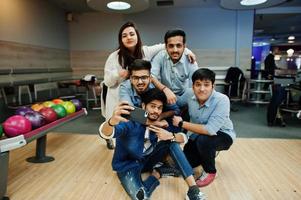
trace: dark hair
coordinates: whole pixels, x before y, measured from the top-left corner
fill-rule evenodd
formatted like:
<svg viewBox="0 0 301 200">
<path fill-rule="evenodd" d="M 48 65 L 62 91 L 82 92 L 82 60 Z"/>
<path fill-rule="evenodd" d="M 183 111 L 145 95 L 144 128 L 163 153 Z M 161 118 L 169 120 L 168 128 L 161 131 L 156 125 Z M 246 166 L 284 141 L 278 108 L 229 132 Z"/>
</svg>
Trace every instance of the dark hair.
<svg viewBox="0 0 301 200">
<path fill-rule="evenodd" d="M 162 102 L 164 106 L 166 104 L 167 100 L 167 99 L 164 93 L 158 89 L 156 88 L 152 88 L 140 95 L 143 103 L 146 105 L 152 101 L 154 100 L 158 100 Z"/>
<path fill-rule="evenodd" d="M 202 68 L 197 70 L 193 73 L 192 77 L 192 81 L 194 85 L 195 81 L 200 80 L 210 80 L 214 85 L 215 79 L 215 73 L 211 70 L 207 68 Z"/>
<path fill-rule="evenodd" d="M 131 64 L 134 60 L 138 58 L 142 59 L 143 58 L 142 43 L 140 35 L 137 29 L 136 28 L 134 23 L 130 22 L 126 22 L 126 23 L 122 25 L 119 31 L 118 37 L 119 45 L 118 50 L 119 48 L 118 57 L 118 61 L 119 63 L 124 69 Z M 124 30 L 125 29 L 129 27 L 133 27 L 135 30 L 137 37 L 137 44 L 133 56 L 131 53 L 124 45 L 122 41 L 122 33 Z"/>
<path fill-rule="evenodd" d="M 145 70 L 151 71 L 151 62 L 146 60 L 139 59 L 135 59 L 129 66 L 128 69 L 130 76 L 132 73 L 132 71 Z"/>
<path fill-rule="evenodd" d="M 183 37 L 183 42 L 185 45 L 186 41 L 186 35 L 184 31 L 180 29 L 177 29 L 173 30 L 168 30 L 165 35 L 164 38 L 165 44 L 167 44 L 167 41 L 170 37 L 181 36 Z"/>
</svg>

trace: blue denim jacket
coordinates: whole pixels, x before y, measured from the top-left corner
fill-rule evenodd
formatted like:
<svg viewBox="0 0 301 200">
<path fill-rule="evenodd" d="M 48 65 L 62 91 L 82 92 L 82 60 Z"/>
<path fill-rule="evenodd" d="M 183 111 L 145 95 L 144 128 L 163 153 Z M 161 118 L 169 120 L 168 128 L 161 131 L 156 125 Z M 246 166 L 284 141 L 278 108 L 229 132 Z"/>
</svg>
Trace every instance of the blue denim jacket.
<svg viewBox="0 0 301 200">
<path fill-rule="evenodd" d="M 143 159 L 144 139 L 145 132 L 146 126 L 136 122 L 131 121 L 127 122 L 122 122 L 114 127 L 114 138 L 116 138 L 116 146 L 113 157 L 112 164 L 113 170 L 118 172 L 122 172 L 126 171 L 131 168 L 141 165 L 141 160 Z M 151 131 L 149 136 L 151 143 L 154 144 L 156 143 L 157 139 L 156 135 Z"/>
</svg>

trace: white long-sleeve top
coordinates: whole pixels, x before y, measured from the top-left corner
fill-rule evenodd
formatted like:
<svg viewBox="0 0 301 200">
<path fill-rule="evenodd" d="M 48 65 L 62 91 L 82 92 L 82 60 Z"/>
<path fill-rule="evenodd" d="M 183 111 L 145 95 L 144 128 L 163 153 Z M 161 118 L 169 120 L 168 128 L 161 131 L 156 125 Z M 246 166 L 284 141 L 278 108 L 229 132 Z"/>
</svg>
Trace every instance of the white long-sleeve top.
<svg viewBox="0 0 301 200">
<path fill-rule="evenodd" d="M 119 86 L 122 81 L 124 81 L 124 79 L 119 76 L 119 72 L 122 68 L 118 61 L 118 54 L 119 50 L 117 50 L 112 53 L 109 56 L 105 64 L 104 73 L 104 82 L 108 87 L 106 99 L 105 113 L 105 118 L 108 119 L 111 117 L 114 110 L 119 101 Z M 165 49 L 165 44 L 156 44 L 158 45 L 148 46 L 143 46 L 142 48 L 144 55 L 143 59 L 146 60 L 150 61 L 157 53 L 163 49 Z"/>
</svg>

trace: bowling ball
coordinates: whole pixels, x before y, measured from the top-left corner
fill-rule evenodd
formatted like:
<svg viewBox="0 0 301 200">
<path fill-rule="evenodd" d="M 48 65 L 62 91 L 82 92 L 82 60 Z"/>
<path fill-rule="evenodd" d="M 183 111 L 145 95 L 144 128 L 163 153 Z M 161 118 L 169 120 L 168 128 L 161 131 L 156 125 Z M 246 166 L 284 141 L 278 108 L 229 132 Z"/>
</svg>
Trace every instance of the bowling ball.
<svg viewBox="0 0 301 200">
<path fill-rule="evenodd" d="M 0 139 L 2 137 L 3 133 L 3 128 L 1 124 L 0 125 Z"/>
<path fill-rule="evenodd" d="M 41 104 L 45 107 L 50 107 L 54 105 L 56 105 L 51 101 L 46 101 Z"/>
<path fill-rule="evenodd" d="M 82 109 L 82 103 L 77 99 L 72 99 L 71 101 L 74 105 L 76 107 L 76 111 L 78 111 Z"/>
<path fill-rule="evenodd" d="M 34 111 L 38 111 L 45 107 L 46 106 L 44 106 L 41 104 L 36 103 L 37 104 L 33 104 L 31 107 Z"/>
<path fill-rule="evenodd" d="M 57 115 L 55 111 L 51 108 L 46 107 L 44 108 L 43 108 L 38 112 L 45 117 L 46 123 L 50 123 L 56 120 L 57 120 Z"/>
<path fill-rule="evenodd" d="M 30 112 L 26 113 L 24 117 L 30 121 L 32 126 L 32 129 L 34 129 L 42 126 L 46 124 L 46 122 L 45 117 L 38 112 L 34 111 L 32 112 Z"/>
<path fill-rule="evenodd" d="M 76 111 L 76 107 L 74 105 L 71 101 L 64 101 L 66 102 L 62 103 L 63 106 L 66 110 L 68 115 L 69 114 L 74 113 Z"/>
<path fill-rule="evenodd" d="M 67 111 L 66 110 L 63 106 L 59 104 L 56 104 L 51 107 L 56 113 L 58 118 L 62 118 L 66 116 L 67 115 Z"/>
<path fill-rule="evenodd" d="M 20 115 L 24 116 L 27 112 L 33 112 L 33 109 L 30 108 L 25 106 L 21 106 L 23 107 L 18 108 L 15 113 L 16 115 Z"/>
<path fill-rule="evenodd" d="M 24 134 L 32 130 L 31 122 L 23 116 L 19 115 L 14 115 L 10 117 L 3 123 L 3 127 L 5 134 L 9 137 L 14 137 L 19 135 Z"/>
<path fill-rule="evenodd" d="M 60 99 L 54 99 L 51 101 L 55 104 L 62 104 L 64 101 Z"/>
</svg>

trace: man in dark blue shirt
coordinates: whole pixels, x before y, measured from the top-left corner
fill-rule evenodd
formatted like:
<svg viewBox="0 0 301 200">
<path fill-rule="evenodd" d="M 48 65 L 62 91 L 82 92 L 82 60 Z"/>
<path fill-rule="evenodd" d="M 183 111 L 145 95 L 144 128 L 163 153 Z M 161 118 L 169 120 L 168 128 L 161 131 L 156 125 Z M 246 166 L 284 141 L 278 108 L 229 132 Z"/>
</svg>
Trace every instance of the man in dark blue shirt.
<svg viewBox="0 0 301 200">
<path fill-rule="evenodd" d="M 153 125 L 148 126 L 134 121 L 128 120 L 122 116 L 129 115 L 134 108 L 125 101 L 122 101 L 116 108 L 112 117 L 101 125 L 99 129 L 101 136 L 107 139 L 112 137 L 116 138 L 116 146 L 112 163 L 113 168 L 117 173 L 123 187 L 131 198 L 132 199 L 148 199 L 159 184 L 160 172 L 154 168 L 155 164 L 161 161 L 169 154 L 177 166 L 189 187 L 187 194 L 188 198 L 192 200 L 201 200 L 205 199 L 204 194 L 201 193 L 195 182 L 192 169 L 178 143 L 186 140 L 184 134 L 176 133 L 178 134 L 172 133 L 162 128 L 157 127 Z M 147 120 L 152 121 L 156 121 L 162 112 L 163 106 L 166 102 L 166 98 L 163 92 L 162 92 L 157 89 L 150 89 L 142 95 L 142 108 L 148 113 Z M 141 178 L 141 172 L 151 172 L 151 174 L 144 182 Z"/>
</svg>

